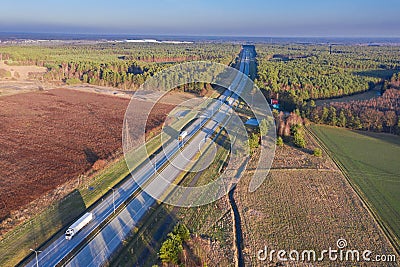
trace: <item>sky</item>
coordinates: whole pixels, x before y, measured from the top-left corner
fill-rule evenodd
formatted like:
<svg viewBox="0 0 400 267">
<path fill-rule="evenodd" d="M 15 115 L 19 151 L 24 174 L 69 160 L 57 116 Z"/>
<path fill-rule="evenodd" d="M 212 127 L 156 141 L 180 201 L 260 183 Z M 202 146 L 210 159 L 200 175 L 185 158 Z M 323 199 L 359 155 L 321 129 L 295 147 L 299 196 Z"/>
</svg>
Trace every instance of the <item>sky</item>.
<svg viewBox="0 0 400 267">
<path fill-rule="evenodd" d="M 14 0 L 1 3 L 0 32 L 29 32 L 62 33 L 126 34 L 149 35 L 180 35 L 231 36 L 330 37 L 400 37 L 400 0 L 246 0 L 242 1 L 234 0 L 110 0 L 67 0 L 63 1 L 49 0 Z"/>
</svg>

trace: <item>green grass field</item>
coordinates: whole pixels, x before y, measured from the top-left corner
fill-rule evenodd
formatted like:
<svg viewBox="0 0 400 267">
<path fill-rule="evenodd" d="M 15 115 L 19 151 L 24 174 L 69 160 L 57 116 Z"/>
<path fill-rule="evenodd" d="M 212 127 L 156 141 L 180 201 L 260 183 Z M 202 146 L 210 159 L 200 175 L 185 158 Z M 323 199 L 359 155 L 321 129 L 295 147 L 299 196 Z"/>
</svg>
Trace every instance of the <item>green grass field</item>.
<svg viewBox="0 0 400 267">
<path fill-rule="evenodd" d="M 331 153 L 335 161 L 339 163 L 352 184 L 370 208 L 375 215 L 394 244 L 399 250 L 400 244 L 400 154 L 400 137 L 394 135 L 362 132 L 351 131 L 346 129 L 317 125 L 312 125 L 311 129 L 324 144 Z"/>
</svg>

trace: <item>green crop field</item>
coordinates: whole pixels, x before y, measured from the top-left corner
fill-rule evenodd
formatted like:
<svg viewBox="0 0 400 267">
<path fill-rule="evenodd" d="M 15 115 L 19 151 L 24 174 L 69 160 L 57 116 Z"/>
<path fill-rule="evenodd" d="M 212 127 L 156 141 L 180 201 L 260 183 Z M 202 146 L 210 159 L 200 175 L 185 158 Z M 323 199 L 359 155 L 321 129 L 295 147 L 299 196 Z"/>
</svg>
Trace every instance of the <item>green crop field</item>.
<svg viewBox="0 0 400 267">
<path fill-rule="evenodd" d="M 375 133 L 357 132 L 339 128 L 317 125 L 312 125 L 312 130 L 324 144 L 332 156 L 337 161 L 349 178 L 352 184 L 371 209 L 377 216 L 378 221 L 384 226 L 384 229 L 398 250 L 400 244 L 400 193 L 400 166 L 399 162 L 400 156 L 400 137 L 392 135 Z"/>
</svg>

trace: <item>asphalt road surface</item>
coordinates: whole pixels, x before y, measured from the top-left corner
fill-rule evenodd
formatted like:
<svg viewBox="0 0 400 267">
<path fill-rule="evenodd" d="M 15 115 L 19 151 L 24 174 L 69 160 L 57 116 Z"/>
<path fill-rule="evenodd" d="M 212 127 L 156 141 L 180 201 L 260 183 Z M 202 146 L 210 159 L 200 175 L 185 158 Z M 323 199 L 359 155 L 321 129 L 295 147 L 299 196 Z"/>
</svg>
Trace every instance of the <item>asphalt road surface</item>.
<svg viewBox="0 0 400 267">
<path fill-rule="evenodd" d="M 128 179 L 100 202 L 95 206 L 86 211 L 93 213 L 94 219 L 74 236 L 71 240 L 66 240 L 63 235 L 46 247 L 38 256 L 39 266 L 53 266 L 60 265 L 64 258 L 69 257 L 78 247 L 82 247 L 64 266 L 101 266 L 115 251 L 152 206 L 157 201 L 139 188 L 147 182 L 150 188 L 160 196 L 168 188 L 168 183 L 161 183 L 151 182 L 152 178 L 157 177 L 152 181 L 158 181 L 157 176 L 160 175 L 170 182 L 174 181 L 181 172 L 198 152 L 200 147 L 205 144 L 204 140 L 221 123 L 230 115 L 229 106 L 221 104 L 232 94 L 227 89 L 219 98 L 220 102 L 215 102 L 208 107 L 203 118 L 199 118 L 187 129 L 188 135 L 183 142 L 174 141 L 164 147 L 164 151 L 130 174 L 136 179 Z M 244 50 L 239 70 L 248 76 L 249 70 L 249 51 Z M 237 92 L 244 88 L 239 74 L 232 82 L 231 88 Z M 103 222 L 113 214 L 115 205 L 117 210 L 122 205 L 127 205 L 118 214 L 101 229 L 98 229 Z M 124 203 L 134 193 L 138 194 L 128 204 Z M 25 266 L 36 266 L 36 260 L 34 259 Z M 95 236 L 91 235 L 97 228 L 98 232 Z M 210 115 L 214 115 L 213 120 L 209 120 Z"/>
</svg>

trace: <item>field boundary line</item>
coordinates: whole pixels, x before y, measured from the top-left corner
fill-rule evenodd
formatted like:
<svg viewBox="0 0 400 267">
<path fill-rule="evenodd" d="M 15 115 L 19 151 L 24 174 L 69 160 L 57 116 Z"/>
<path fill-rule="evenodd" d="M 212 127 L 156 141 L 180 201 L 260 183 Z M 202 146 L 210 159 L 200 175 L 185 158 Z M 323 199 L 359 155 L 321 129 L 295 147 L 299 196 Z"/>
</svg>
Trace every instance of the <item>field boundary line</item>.
<svg viewBox="0 0 400 267">
<path fill-rule="evenodd" d="M 361 201 L 361 202 L 368 212 L 377 223 L 383 232 L 385 236 L 388 240 L 392 247 L 399 256 L 400 254 L 400 245 L 397 241 L 396 237 L 392 231 L 386 224 L 369 201 L 358 185 L 357 185 L 352 181 L 347 169 L 333 154 L 324 143 L 311 128 L 305 126 L 306 131 L 316 140 L 328 156 L 332 159 L 335 164 L 339 169 L 345 178 L 352 189 L 356 194 Z"/>
</svg>

